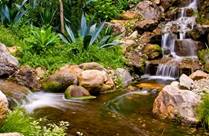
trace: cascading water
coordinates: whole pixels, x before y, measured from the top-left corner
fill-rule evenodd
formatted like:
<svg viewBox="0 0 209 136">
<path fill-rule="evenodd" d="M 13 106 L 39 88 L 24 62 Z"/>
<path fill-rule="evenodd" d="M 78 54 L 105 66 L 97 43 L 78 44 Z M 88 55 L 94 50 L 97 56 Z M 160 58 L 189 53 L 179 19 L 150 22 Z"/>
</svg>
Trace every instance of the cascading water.
<svg viewBox="0 0 209 136">
<path fill-rule="evenodd" d="M 80 103 L 84 103 L 83 101 L 73 100 L 66 100 L 64 99 L 64 95 L 62 94 L 49 93 L 43 92 L 38 92 L 34 93 L 31 93 L 26 96 L 26 99 L 21 102 L 22 107 L 28 112 L 30 113 L 37 109 L 39 109 L 47 107 L 55 108 L 60 110 L 64 110 L 69 108 L 71 107 L 75 109 L 75 107 L 79 108 L 83 105 Z"/>
<path fill-rule="evenodd" d="M 145 77 L 154 78 L 169 79 L 173 79 L 178 78 L 179 74 L 179 70 L 178 66 L 183 59 L 190 59 L 197 58 L 197 52 L 195 48 L 195 42 L 191 39 L 187 39 L 186 36 L 187 32 L 191 31 L 195 25 L 196 23 L 196 16 L 192 15 L 188 15 L 188 11 L 197 12 L 197 0 L 192 0 L 188 5 L 188 6 L 180 8 L 180 11 L 179 16 L 175 21 L 171 21 L 167 23 L 162 31 L 163 35 L 162 36 L 161 46 L 163 51 L 163 58 L 164 58 L 170 55 L 172 59 L 163 64 L 159 64 L 156 71 L 154 77 L 150 72 L 150 70 L 146 70 L 144 78 Z M 181 49 L 185 47 L 185 50 Z M 150 65 L 150 63 L 147 63 L 147 65 Z"/>
</svg>

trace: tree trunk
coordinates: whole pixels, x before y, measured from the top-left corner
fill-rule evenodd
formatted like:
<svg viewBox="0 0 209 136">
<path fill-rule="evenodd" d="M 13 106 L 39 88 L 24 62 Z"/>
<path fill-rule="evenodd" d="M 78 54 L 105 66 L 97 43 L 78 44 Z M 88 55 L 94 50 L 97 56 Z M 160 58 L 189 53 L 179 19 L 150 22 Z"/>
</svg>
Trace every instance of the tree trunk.
<svg viewBox="0 0 209 136">
<path fill-rule="evenodd" d="M 60 18 L 61 28 L 60 28 L 62 33 L 64 33 L 65 32 L 64 27 L 64 12 L 63 1 L 61 0 L 59 0 L 60 8 Z"/>
</svg>

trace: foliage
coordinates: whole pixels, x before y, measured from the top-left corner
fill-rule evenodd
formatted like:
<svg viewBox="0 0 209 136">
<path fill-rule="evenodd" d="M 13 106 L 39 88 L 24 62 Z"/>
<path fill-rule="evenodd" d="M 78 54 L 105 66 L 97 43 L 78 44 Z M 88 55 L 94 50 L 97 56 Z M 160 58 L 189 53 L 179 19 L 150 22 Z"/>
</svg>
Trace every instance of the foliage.
<svg viewBox="0 0 209 136">
<path fill-rule="evenodd" d="M 95 0 L 95 1 L 91 3 L 92 4 L 88 7 L 90 11 L 86 12 L 93 16 L 95 15 L 95 18 L 98 20 L 107 20 L 107 21 L 111 20 L 111 19 L 116 17 L 119 16 L 120 12 L 121 12 L 121 8 L 118 8 L 115 4 L 113 0 Z"/>
<path fill-rule="evenodd" d="M 33 51 L 35 53 L 39 54 L 45 50 L 47 49 L 45 48 L 49 48 L 54 45 L 58 43 L 59 41 L 59 39 L 57 35 L 53 32 L 52 31 L 51 27 L 43 28 L 38 28 L 32 27 L 30 31 L 29 37 L 24 40 L 25 41 L 27 46 L 25 47 L 29 50 Z"/>
<path fill-rule="evenodd" d="M 18 23 L 21 19 L 27 12 L 24 8 L 24 5 L 26 1 L 24 1 L 20 4 L 15 4 L 11 5 L 11 7 L 6 4 L 2 4 L 0 8 L 1 12 L 0 11 L 1 23 L 5 25 L 6 25 Z"/>
<path fill-rule="evenodd" d="M 48 124 L 45 126 L 44 127 L 40 125 L 42 122 L 42 120 L 36 120 L 20 109 L 16 109 L 8 114 L 7 118 L 3 123 L 0 129 L 0 132 L 4 133 L 7 132 L 17 132 L 21 133 L 26 136 L 64 136 L 66 135 L 65 130 L 67 129 L 68 123 L 64 122 L 60 122 L 60 124 L 59 125 L 53 124 Z"/>
<path fill-rule="evenodd" d="M 86 10 L 86 12 L 91 16 L 95 16 L 96 20 L 104 20 L 108 21 L 114 18 L 115 18 L 119 17 L 120 13 L 124 10 L 126 10 L 130 8 L 129 5 L 133 4 L 137 4 L 137 3 L 142 0 L 94 0 L 89 4 Z"/>
<path fill-rule="evenodd" d="M 209 124 L 209 94 L 205 94 L 202 99 L 202 101 L 198 107 L 197 110 L 197 115 L 200 121 L 202 121 L 203 125 L 208 126 Z"/>
<path fill-rule="evenodd" d="M 42 1 L 44 0 L 28 0 L 28 4 L 27 4 L 26 8 L 28 11 L 25 18 L 26 21 L 24 22 L 29 22 L 35 26 L 40 26 L 50 25 L 55 27 L 59 26 L 59 12 L 58 14 L 59 5 L 58 0 Z"/>
<path fill-rule="evenodd" d="M 17 35 L 15 35 L 15 33 L 11 30 L 6 28 L 2 25 L 0 25 L 0 42 L 5 44 L 7 46 L 12 46 L 16 45 L 19 46 L 23 45 L 23 42 L 21 41 Z"/>
<path fill-rule="evenodd" d="M 92 61 L 100 63 L 107 67 L 117 68 L 123 66 L 124 62 L 122 51 L 120 47 L 106 48 L 104 49 L 97 46 L 92 46 L 87 50 L 83 50 L 82 41 L 80 40 L 76 40 L 76 42 L 68 45 L 56 45 L 52 47 L 54 48 L 47 48 L 47 50 L 44 50 L 43 53 L 39 54 L 34 53 L 33 51 L 29 50 L 23 48 L 19 53 L 18 57 L 20 58 L 20 62 L 23 64 L 27 64 L 33 67 L 44 67 L 48 69 L 50 71 L 54 70 L 61 66 L 65 64 L 78 64 L 86 62 L 90 62 Z"/>
<path fill-rule="evenodd" d="M 79 29 L 79 25 L 83 10 L 83 9 L 85 6 L 85 4 L 87 0 L 63 0 L 64 4 L 64 15 L 66 19 L 70 21 L 70 25 L 73 31 L 73 32 L 77 32 Z"/>
<path fill-rule="evenodd" d="M 116 41 L 112 40 L 109 40 L 112 38 L 111 35 L 106 35 L 109 34 L 108 31 L 107 31 L 103 33 L 103 37 L 102 38 L 100 34 L 104 28 L 104 22 L 99 24 L 98 26 L 95 22 L 95 24 L 88 24 L 85 16 L 83 15 L 82 15 L 80 27 L 79 34 L 73 32 L 71 28 L 71 27 L 66 25 L 66 29 L 67 35 L 60 35 L 61 39 L 65 42 L 67 43 L 72 42 L 76 42 L 76 35 L 79 35 L 83 42 L 83 49 L 87 49 L 92 45 L 95 43 L 96 43 L 102 48 L 114 46 L 120 44 Z"/>
</svg>

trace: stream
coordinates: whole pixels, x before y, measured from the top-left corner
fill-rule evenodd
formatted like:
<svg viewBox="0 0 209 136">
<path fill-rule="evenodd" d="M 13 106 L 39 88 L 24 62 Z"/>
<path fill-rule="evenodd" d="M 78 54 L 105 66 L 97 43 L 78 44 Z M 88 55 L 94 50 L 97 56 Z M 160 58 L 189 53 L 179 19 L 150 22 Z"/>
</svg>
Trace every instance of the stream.
<svg viewBox="0 0 209 136">
<path fill-rule="evenodd" d="M 22 106 L 35 117 L 47 118 L 51 122 L 67 121 L 71 124 L 68 128 L 69 136 L 81 136 L 79 135 L 88 136 L 200 136 L 204 134 L 204 131 L 200 130 L 197 130 L 193 127 L 186 127 L 181 125 L 176 122 L 165 120 L 160 120 L 152 115 L 152 107 L 154 99 L 158 92 L 155 90 L 142 89 L 138 89 L 132 92 L 127 92 L 126 90 L 118 91 L 114 92 L 116 93 L 107 94 L 99 96 L 95 99 L 82 101 L 76 100 L 65 100 L 61 94 L 54 94 L 42 92 L 33 93 L 28 95 L 26 100 Z M 147 83 L 151 85 L 158 85 L 156 84 L 162 85 L 162 83 L 167 83 L 167 81 L 154 82 L 151 80 L 146 81 L 141 81 L 141 83 Z"/>
</svg>

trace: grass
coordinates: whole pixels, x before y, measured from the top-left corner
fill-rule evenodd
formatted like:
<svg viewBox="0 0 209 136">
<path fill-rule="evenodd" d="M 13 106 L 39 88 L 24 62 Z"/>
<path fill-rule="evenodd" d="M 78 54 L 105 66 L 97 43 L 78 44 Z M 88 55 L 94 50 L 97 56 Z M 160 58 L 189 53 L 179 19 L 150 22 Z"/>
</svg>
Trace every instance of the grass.
<svg viewBox="0 0 209 136">
<path fill-rule="evenodd" d="M 105 67 L 109 67 L 114 69 L 119 67 L 123 67 L 125 61 L 123 55 L 121 47 L 99 48 L 97 44 L 92 45 L 86 50 L 83 49 L 83 41 L 77 38 L 75 43 L 66 44 L 62 43 L 60 39 L 56 39 L 56 42 L 49 46 L 48 43 L 52 43 L 51 37 L 56 37 L 57 34 L 50 30 L 43 28 L 37 28 L 29 26 L 19 26 L 6 28 L 0 25 L 0 42 L 4 43 L 7 46 L 17 46 L 18 50 L 15 54 L 21 64 L 28 65 L 35 68 L 40 67 L 46 69 L 50 72 L 55 70 L 60 67 L 66 64 L 79 64 L 87 62 L 97 62 L 105 66 Z M 47 32 L 46 34 L 42 32 Z M 34 37 L 34 33 L 35 35 L 37 37 Z"/>
<path fill-rule="evenodd" d="M 97 62 L 102 64 L 106 67 L 116 68 L 121 67 L 123 66 L 124 62 L 122 51 L 120 47 L 116 47 L 104 49 L 100 48 L 95 45 L 91 46 L 88 50 L 83 50 L 81 41 L 76 41 L 78 42 L 66 45 L 56 45 L 50 48 L 49 48 L 40 54 L 37 54 L 32 51 L 28 50 L 23 47 L 21 51 L 17 54 L 21 63 L 21 64 L 25 64 L 29 65 L 33 67 L 43 67 L 51 71 L 55 70 L 65 64 L 78 64 L 86 62 Z"/>
<path fill-rule="evenodd" d="M 23 43 L 15 33 L 11 30 L 6 28 L 2 25 L 0 25 L 0 42 L 5 44 L 7 46 L 21 46 Z"/>
<path fill-rule="evenodd" d="M 3 123 L 3 124 L 0 129 L 1 134 L 2 133 L 11 132 L 17 132 L 22 134 L 25 136 L 66 136 L 65 130 L 67 129 L 68 124 L 65 122 L 60 122 L 60 124 L 59 125 L 53 124 L 48 124 L 44 126 L 41 126 L 41 120 L 39 121 L 38 119 L 38 121 L 31 117 L 21 109 L 16 109 L 8 114 L 7 118 Z"/>
<path fill-rule="evenodd" d="M 202 121 L 203 125 L 208 127 L 209 123 L 209 94 L 205 94 L 202 99 L 202 101 L 198 107 L 197 110 L 197 116 L 200 121 Z"/>
</svg>

